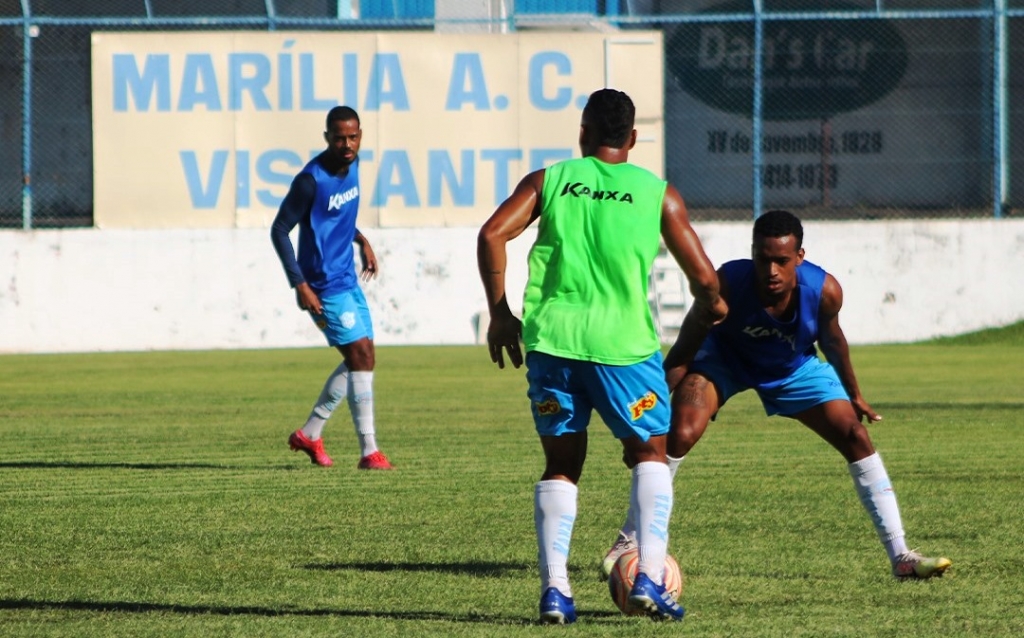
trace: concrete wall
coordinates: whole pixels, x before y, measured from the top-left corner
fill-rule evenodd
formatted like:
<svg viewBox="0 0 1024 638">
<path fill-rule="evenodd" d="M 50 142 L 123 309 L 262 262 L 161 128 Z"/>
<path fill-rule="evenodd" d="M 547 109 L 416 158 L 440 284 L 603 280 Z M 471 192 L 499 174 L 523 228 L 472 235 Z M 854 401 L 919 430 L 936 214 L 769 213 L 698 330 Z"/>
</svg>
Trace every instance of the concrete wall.
<svg viewBox="0 0 1024 638">
<path fill-rule="evenodd" d="M 78 230 L 0 231 L 0 353 L 292 347 L 324 345 L 321 335 L 298 309 L 265 230 L 166 230 L 150 231 Z M 805 224 L 806 257 L 831 271 L 844 287 L 846 301 L 840 318 L 851 344 L 904 342 L 1007 324 L 1024 319 L 1024 220 L 965 221 L 809 222 Z M 477 338 L 476 316 L 486 306 L 475 263 L 476 228 L 441 229 L 366 229 L 381 262 L 381 276 L 365 286 L 374 318 L 378 344 L 473 344 Z M 705 223 L 697 227 L 714 264 L 749 254 L 751 223 Z M 534 233 L 528 231 L 510 245 L 509 298 L 519 300 L 525 279 L 525 258 Z"/>
</svg>

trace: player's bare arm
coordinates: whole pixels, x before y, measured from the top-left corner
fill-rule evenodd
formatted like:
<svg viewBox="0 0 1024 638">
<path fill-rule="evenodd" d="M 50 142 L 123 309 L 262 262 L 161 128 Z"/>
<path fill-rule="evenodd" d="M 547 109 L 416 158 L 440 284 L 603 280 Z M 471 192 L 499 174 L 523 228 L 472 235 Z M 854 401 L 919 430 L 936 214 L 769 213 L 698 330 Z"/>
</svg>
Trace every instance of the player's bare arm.
<svg viewBox="0 0 1024 638">
<path fill-rule="evenodd" d="M 365 282 L 377 276 L 379 269 L 378 263 L 375 254 L 369 241 L 360 231 L 356 230 L 354 241 L 360 248 L 360 257 L 362 265 L 361 278 Z"/>
<path fill-rule="evenodd" d="M 671 392 L 677 391 L 687 372 L 689 366 L 705 338 L 712 324 L 708 324 L 708 318 L 704 310 L 692 304 L 683 320 L 677 339 L 667 354 L 663 365 L 666 372 L 666 380 Z M 727 307 L 729 300 L 729 289 L 724 278 L 719 278 L 720 284 L 720 298 Z"/>
<path fill-rule="evenodd" d="M 544 170 L 539 170 L 529 174 L 521 180 L 511 195 L 502 203 L 485 223 L 478 234 L 478 267 L 488 303 L 490 322 L 487 334 L 488 345 L 491 358 L 500 368 L 504 368 L 503 349 L 507 351 L 511 364 L 517 368 L 523 364 L 523 358 L 520 343 L 522 329 L 520 319 L 514 316 L 509 307 L 505 289 L 507 262 L 506 244 L 520 235 L 540 214 L 540 199 L 543 186 Z"/>
<path fill-rule="evenodd" d="M 686 275 L 694 301 L 684 320 L 679 338 L 666 359 L 665 366 L 670 389 L 674 388 L 685 374 L 685 370 L 712 326 L 722 321 L 727 314 L 728 306 L 721 294 L 718 274 L 704 251 L 699 239 L 690 223 L 685 203 L 676 188 L 669 183 L 663 200 L 661 230 L 666 246 Z"/>
<path fill-rule="evenodd" d="M 832 365 L 844 386 L 861 421 L 866 418 L 870 423 L 879 421 L 883 418 L 873 411 L 861 394 L 850 357 L 848 343 L 839 322 L 839 314 L 843 301 L 843 291 L 837 280 L 831 275 L 827 275 L 822 290 L 822 296 L 819 308 L 819 345 L 827 361 Z"/>
<path fill-rule="evenodd" d="M 714 267 L 704 251 L 699 239 L 689 221 L 688 214 L 684 201 L 675 187 L 669 184 L 666 191 L 662 207 L 661 232 L 667 248 L 686 275 L 694 301 L 694 306 L 699 308 L 703 313 L 709 327 L 725 318 L 727 306 L 720 296 L 719 281 Z"/>
</svg>

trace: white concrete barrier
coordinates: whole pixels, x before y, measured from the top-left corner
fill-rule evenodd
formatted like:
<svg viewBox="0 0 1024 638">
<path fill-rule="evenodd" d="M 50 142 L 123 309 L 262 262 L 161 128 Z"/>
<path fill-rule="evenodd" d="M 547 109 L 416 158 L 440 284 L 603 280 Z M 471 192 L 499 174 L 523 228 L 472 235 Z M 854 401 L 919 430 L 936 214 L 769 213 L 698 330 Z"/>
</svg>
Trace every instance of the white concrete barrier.
<svg viewBox="0 0 1024 638">
<path fill-rule="evenodd" d="M 323 346 L 323 338 L 296 304 L 265 229 L 221 230 L 66 230 L 0 231 L 0 352 L 15 353 Z M 903 342 L 1009 324 L 1024 318 L 1024 219 L 958 221 L 806 222 L 804 243 L 808 258 L 834 273 L 846 294 L 841 322 L 851 344 Z M 422 344 L 473 344 L 487 327 L 476 319 L 486 305 L 476 266 L 476 228 L 370 229 L 366 229 L 381 264 L 380 276 L 364 286 L 374 319 L 379 345 Z M 698 231 L 714 264 L 749 255 L 751 223 L 698 223 Z M 530 229 L 509 246 L 508 287 L 511 305 L 518 310 L 526 275 L 526 256 L 535 233 Z"/>
</svg>

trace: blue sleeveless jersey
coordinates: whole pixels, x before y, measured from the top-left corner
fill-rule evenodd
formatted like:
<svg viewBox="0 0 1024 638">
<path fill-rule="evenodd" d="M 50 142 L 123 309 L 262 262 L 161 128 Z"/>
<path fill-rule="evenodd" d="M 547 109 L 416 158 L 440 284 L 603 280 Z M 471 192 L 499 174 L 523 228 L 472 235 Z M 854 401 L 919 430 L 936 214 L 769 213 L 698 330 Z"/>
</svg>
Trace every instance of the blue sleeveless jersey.
<svg viewBox="0 0 1024 638">
<path fill-rule="evenodd" d="M 309 215 L 301 220 L 298 241 L 298 262 L 307 283 L 320 295 L 329 295 L 352 290 L 359 286 L 354 260 L 353 244 L 360 196 L 358 166 L 358 159 L 351 164 L 346 175 L 338 176 L 326 172 L 322 167 L 319 156 L 309 162 L 299 174 L 310 174 L 316 182 L 316 194 Z"/>
<path fill-rule="evenodd" d="M 749 387 L 766 389 L 785 379 L 810 359 L 818 357 L 815 343 L 818 337 L 818 313 L 826 271 L 812 263 L 805 261 L 796 269 L 797 286 L 793 293 L 799 297 L 795 313 L 789 322 L 781 322 L 770 316 L 762 306 L 757 293 L 753 260 L 746 259 L 727 262 L 720 269 L 728 289 L 729 312 L 725 321 L 712 329 L 708 338 L 715 341 L 726 363 L 741 371 L 741 376 Z"/>
</svg>

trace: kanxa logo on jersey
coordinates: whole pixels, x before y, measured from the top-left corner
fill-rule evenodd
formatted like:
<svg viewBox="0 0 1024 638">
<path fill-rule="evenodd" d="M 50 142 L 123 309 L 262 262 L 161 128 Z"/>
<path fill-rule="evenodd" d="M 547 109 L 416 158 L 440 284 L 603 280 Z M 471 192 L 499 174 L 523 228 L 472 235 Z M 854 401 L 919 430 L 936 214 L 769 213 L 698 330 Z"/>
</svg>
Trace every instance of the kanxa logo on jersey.
<svg viewBox="0 0 1024 638">
<path fill-rule="evenodd" d="M 757 339 L 774 337 L 789 344 L 791 349 L 795 351 L 795 335 L 784 333 L 776 328 L 768 328 L 761 326 L 745 326 L 742 332 L 751 337 Z"/>
<path fill-rule="evenodd" d="M 328 211 L 339 209 L 345 204 L 359 197 L 359 190 L 358 186 L 353 186 L 353 187 L 343 192 L 333 194 L 328 201 Z"/>
<path fill-rule="evenodd" d="M 542 402 L 535 402 L 535 407 L 539 416 L 546 416 L 555 414 L 560 411 L 560 406 L 557 400 L 553 398 L 550 398 Z"/>
<path fill-rule="evenodd" d="M 633 203 L 633 197 L 631 193 L 618 191 L 593 189 L 581 182 L 565 183 L 560 193 L 560 197 L 569 196 L 587 198 L 599 201 L 615 201 L 627 203 Z"/>
<path fill-rule="evenodd" d="M 657 404 L 657 397 L 653 392 L 649 392 L 636 401 L 629 405 L 632 420 L 635 421 L 639 419 L 645 412 L 654 408 Z"/>
</svg>

